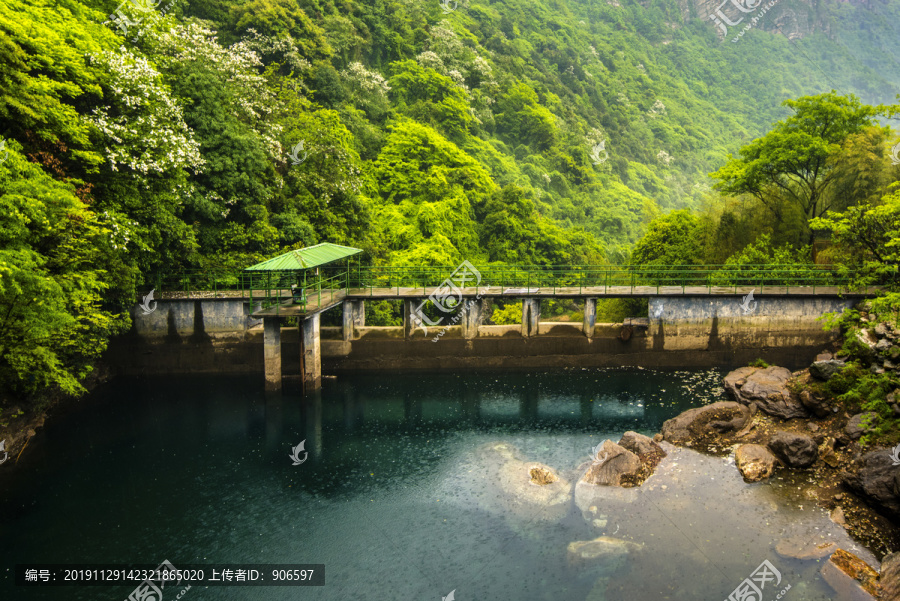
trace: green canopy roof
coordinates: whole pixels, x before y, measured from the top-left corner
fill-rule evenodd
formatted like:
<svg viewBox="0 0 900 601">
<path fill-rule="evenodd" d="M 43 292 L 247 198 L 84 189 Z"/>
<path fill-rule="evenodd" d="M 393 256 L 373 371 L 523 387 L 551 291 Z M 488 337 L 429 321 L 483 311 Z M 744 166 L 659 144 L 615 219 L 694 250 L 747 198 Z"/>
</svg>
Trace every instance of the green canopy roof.
<svg viewBox="0 0 900 601">
<path fill-rule="evenodd" d="M 320 243 L 320 244 L 305 248 L 288 252 L 250 267 L 245 270 L 262 271 L 288 271 L 309 269 L 326 264 L 364 252 L 360 249 L 328 243 Z"/>
</svg>

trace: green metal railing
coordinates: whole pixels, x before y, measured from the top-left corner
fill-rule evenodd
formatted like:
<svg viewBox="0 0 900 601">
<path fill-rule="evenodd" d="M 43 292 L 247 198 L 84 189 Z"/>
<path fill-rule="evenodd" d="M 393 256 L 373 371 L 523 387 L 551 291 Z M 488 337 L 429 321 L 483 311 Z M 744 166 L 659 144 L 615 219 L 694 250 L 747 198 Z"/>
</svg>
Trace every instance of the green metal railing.
<svg viewBox="0 0 900 601">
<path fill-rule="evenodd" d="M 283 306 L 297 306 L 301 312 L 306 312 L 308 307 L 318 308 L 335 301 L 336 297 L 340 301 L 341 295 L 347 288 L 347 273 L 343 272 L 329 277 L 317 277 L 300 287 L 301 296 L 297 298 L 292 295 L 291 283 L 297 281 L 293 279 L 285 286 L 281 285 L 283 278 L 272 288 L 267 287 L 249 288 L 249 296 L 252 307 L 254 303 L 253 290 L 265 291 L 264 295 L 257 295 L 256 299 L 260 304 L 260 308 L 264 310 L 275 307 L 277 316 Z"/>
<path fill-rule="evenodd" d="M 713 289 L 755 287 L 760 294 L 767 288 L 810 288 L 813 294 L 817 288 L 837 288 L 839 292 L 849 291 L 851 277 L 839 275 L 832 266 L 805 265 L 772 267 L 766 266 L 745 266 L 702 265 L 698 266 L 475 266 L 481 275 L 479 287 L 521 288 L 526 289 L 538 288 L 545 292 L 555 293 L 561 289 L 582 294 L 585 288 L 602 288 L 603 292 L 625 292 L 620 289 L 625 286 L 632 295 L 637 288 L 653 288 L 658 294 L 662 287 L 680 287 L 683 293 L 687 288 L 705 288 L 709 294 Z M 375 289 L 396 289 L 399 296 L 401 289 L 422 288 L 423 293 L 445 281 L 456 268 L 452 266 L 423 268 L 359 267 L 353 271 L 350 283 L 351 289 L 374 294 Z M 861 292 L 868 293 L 869 288 L 865 287 Z"/>
<path fill-rule="evenodd" d="M 156 291 L 156 298 L 210 297 L 215 298 L 233 297 L 248 298 L 253 310 L 292 305 L 299 306 L 303 312 L 309 306 L 322 306 L 323 302 L 333 302 L 338 295 L 347 288 L 349 274 L 346 269 L 323 269 L 323 276 L 309 276 L 299 282 L 297 273 L 289 271 L 275 272 L 184 270 L 155 275 L 149 283 Z M 291 288 L 296 283 L 303 296 L 295 300 Z"/>
<path fill-rule="evenodd" d="M 543 292 L 585 293 L 586 287 L 592 292 L 633 294 L 640 288 L 639 293 L 674 287 L 682 290 L 704 288 L 708 292 L 751 287 L 761 294 L 772 288 L 790 290 L 804 287 L 812 294 L 824 287 L 839 293 L 852 292 L 868 294 L 878 288 L 872 286 L 850 288 L 852 276 L 840 273 L 831 265 L 738 266 L 712 265 L 649 266 L 475 266 L 480 275 L 479 288 L 539 289 Z M 266 308 L 289 304 L 299 304 L 304 311 L 307 306 L 321 306 L 323 301 L 333 301 L 341 290 L 348 289 L 354 294 L 383 295 L 392 288 L 397 296 L 420 288 L 424 296 L 445 281 L 458 266 L 400 267 L 355 266 L 351 268 L 323 269 L 323 275 L 309 277 L 304 286 L 305 293 L 298 303 L 292 303 L 291 284 L 298 283 L 296 272 L 267 272 L 188 270 L 157 275 L 152 281 L 160 298 L 186 295 L 219 297 L 240 295 Z M 474 280 L 464 285 L 471 289 Z"/>
</svg>

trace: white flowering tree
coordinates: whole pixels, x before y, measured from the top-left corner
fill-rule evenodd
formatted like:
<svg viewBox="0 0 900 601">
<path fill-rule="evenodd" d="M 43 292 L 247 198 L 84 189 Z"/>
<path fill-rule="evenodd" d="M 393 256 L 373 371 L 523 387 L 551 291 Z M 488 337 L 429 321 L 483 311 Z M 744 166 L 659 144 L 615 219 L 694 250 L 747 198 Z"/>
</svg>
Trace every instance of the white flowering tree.
<svg viewBox="0 0 900 601">
<path fill-rule="evenodd" d="M 255 35 L 226 47 L 217 42 L 216 32 L 195 21 L 184 24 L 174 23 L 171 29 L 152 32 L 144 37 L 145 50 L 164 75 L 173 92 L 184 104 L 184 121 L 193 131 L 205 163 L 199 173 L 191 174 L 184 192 L 188 195 L 183 218 L 195 228 L 203 253 L 205 266 L 242 267 L 276 250 L 275 231 L 269 223 L 270 204 L 280 193 L 280 181 L 274 167 L 285 160 L 280 138 L 282 129 L 275 116 L 279 109 L 279 101 L 270 79 L 275 77 L 273 69 L 265 70 L 257 49 L 266 43 Z"/>
<path fill-rule="evenodd" d="M 103 52 L 92 57 L 92 63 L 110 74 L 106 85 L 105 104 L 94 109 L 86 119 L 102 133 L 102 151 L 111 171 L 129 170 L 137 179 L 151 174 L 160 175 L 174 170 L 187 169 L 197 173 L 204 162 L 193 133 L 184 121 L 182 109 L 162 80 L 160 73 L 143 57 L 136 55 L 130 50 L 122 46 L 119 50 Z"/>
</svg>

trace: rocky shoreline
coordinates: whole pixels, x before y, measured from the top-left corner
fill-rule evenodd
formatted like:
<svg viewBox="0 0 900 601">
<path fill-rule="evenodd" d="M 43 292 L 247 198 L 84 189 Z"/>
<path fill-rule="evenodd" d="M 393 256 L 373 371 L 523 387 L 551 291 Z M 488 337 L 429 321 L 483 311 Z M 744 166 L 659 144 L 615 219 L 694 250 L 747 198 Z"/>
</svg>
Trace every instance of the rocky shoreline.
<svg viewBox="0 0 900 601">
<path fill-rule="evenodd" d="M 562 519 L 572 500 L 588 523 L 599 529 L 607 528 L 607 515 L 635 501 L 644 489 L 668 488 L 654 471 L 668 455 L 682 447 L 707 455 L 731 457 L 745 484 L 777 482 L 791 499 L 824 508 L 834 523 L 846 531 L 844 547 L 857 541 L 873 553 L 868 563 L 834 541 L 810 534 L 787 536 L 774 542 L 779 558 L 819 562 L 818 574 L 834 590 L 834 599 L 900 601 L 900 553 L 892 552 L 900 547 L 900 445 L 888 449 L 885 444 L 896 432 L 884 430 L 894 415 L 900 415 L 900 383 L 897 379 L 900 334 L 883 322 L 850 330 L 847 337 L 852 351 L 823 352 L 809 368 L 794 372 L 781 367 L 762 364 L 735 369 L 724 377 L 723 385 L 731 399 L 693 408 L 667 421 L 653 438 L 627 431 L 617 443 L 606 439 L 592 450 L 592 458 L 564 477 L 546 465 L 523 461 L 516 450 L 502 442 L 491 446 L 489 452 L 501 454 L 500 488 L 519 518 L 539 516 L 542 521 Z M 597 584 L 589 599 L 604 599 L 611 576 L 627 563 L 628 556 L 644 553 L 643 544 L 606 534 L 595 539 L 571 541 L 566 552 L 571 566 L 597 574 Z M 870 373 L 880 387 L 861 402 L 846 394 L 858 382 L 870 387 Z"/>
</svg>

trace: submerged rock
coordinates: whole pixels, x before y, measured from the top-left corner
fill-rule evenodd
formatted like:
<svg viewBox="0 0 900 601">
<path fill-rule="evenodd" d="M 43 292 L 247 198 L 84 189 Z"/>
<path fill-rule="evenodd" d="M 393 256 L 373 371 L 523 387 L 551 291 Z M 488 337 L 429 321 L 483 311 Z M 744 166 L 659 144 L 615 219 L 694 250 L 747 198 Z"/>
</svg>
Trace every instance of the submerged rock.
<svg viewBox="0 0 900 601">
<path fill-rule="evenodd" d="M 540 463 L 511 460 L 501 466 L 499 482 L 501 490 L 507 495 L 508 505 L 513 514 L 520 518 L 529 519 L 535 518 L 544 521 L 556 521 L 563 518 L 568 511 L 571 495 L 571 483 L 561 477 L 550 467 Z"/>
<path fill-rule="evenodd" d="M 536 521 L 551 522 L 561 520 L 569 510 L 572 497 L 572 483 L 549 466 L 538 462 L 526 461 L 518 449 L 507 443 L 496 442 L 481 446 L 476 453 L 474 466 L 478 468 L 468 479 L 474 481 L 466 484 L 481 493 L 472 497 L 480 509 L 502 515 L 510 520 L 511 525 Z"/>
<path fill-rule="evenodd" d="M 792 375 L 790 371 L 783 367 L 771 366 L 764 369 L 749 367 L 736 370 L 727 375 L 723 382 L 726 389 L 738 402 L 748 405 L 754 402 L 760 410 L 770 415 L 784 419 L 808 416 L 807 410 L 791 393 L 786 384 Z"/>
<path fill-rule="evenodd" d="M 820 559 L 828 556 L 834 553 L 837 549 L 837 544 L 829 541 L 819 542 L 813 542 L 803 539 L 783 539 L 776 544 L 776 553 L 780 556 L 786 558 L 794 558 L 804 560 Z"/>
<path fill-rule="evenodd" d="M 799 468 L 809 467 L 815 463 L 818 457 L 818 447 L 814 439 L 810 437 L 790 432 L 779 431 L 769 439 L 768 447 L 786 467 Z"/>
<path fill-rule="evenodd" d="M 821 569 L 822 578 L 835 590 L 838 601 L 861 601 L 878 598 L 880 594 L 880 588 L 878 584 L 878 572 L 865 562 L 854 555 L 842 549 L 837 549 Z"/>
<path fill-rule="evenodd" d="M 868 501 L 884 510 L 895 518 L 900 517 L 900 468 L 892 460 L 890 450 L 886 449 L 867 453 L 851 464 L 850 469 L 843 474 L 843 482 L 855 492 L 862 496 Z"/>
<path fill-rule="evenodd" d="M 661 432 L 665 441 L 672 443 L 683 443 L 695 441 L 704 441 L 718 434 L 726 434 L 739 431 L 747 425 L 751 418 L 751 413 L 748 407 L 737 402 L 721 401 L 709 405 L 688 410 L 679 415 L 664 422 Z"/>
<path fill-rule="evenodd" d="M 602 444 L 600 448 L 592 459 L 592 463 L 579 481 L 588 484 L 612 486 L 623 486 L 623 480 L 636 477 L 640 472 L 642 465 L 638 455 L 607 439 Z"/>
<path fill-rule="evenodd" d="M 838 525 L 846 528 L 847 524 L 845 516 L 842 508 L 839 506 L 834 508 L 830 514 L 831 521 Z"/>
<path fill-rule="evenodd" d="M 755 482 L 769 477 L 773 473 L 775 462 L 775 456 L 765 447 L 755 444 L 745 444 L 738 448 L 735 454 L 735 462 L 745 481 L 750 482 Z"/>
<path fill-rule="evenodd" d="M 621 560 L 633 552 L 643 549 L 643 544 L 633 542 L 606 536 L 602 536 L 589 541 L 575 541 L 569 544 L 567 549 L 569 562 L 575 566 L 583 566 L 592 564 L 603 563 L 608 567 L 611 561 L 617 567 Z"/>
</svg>

